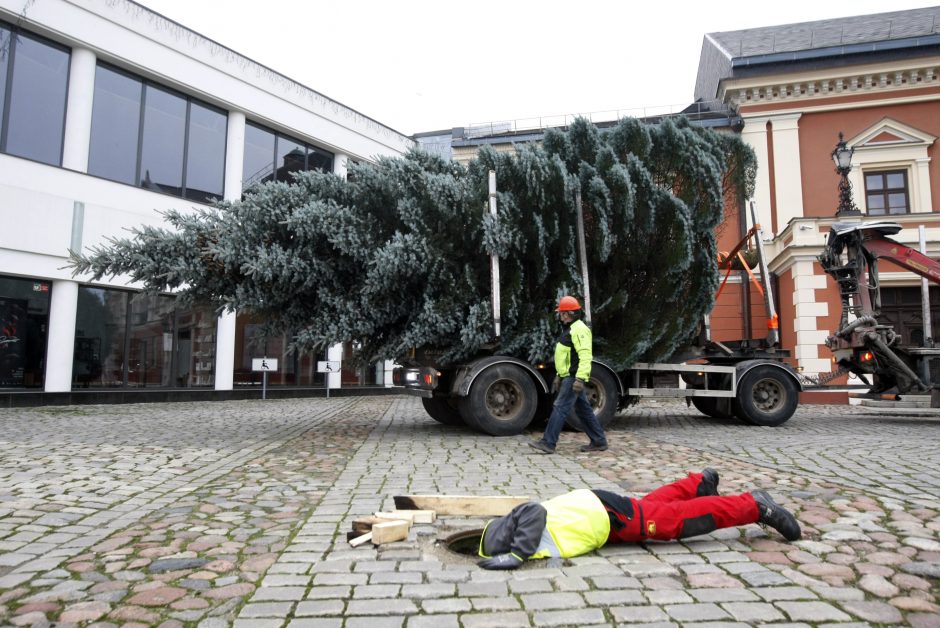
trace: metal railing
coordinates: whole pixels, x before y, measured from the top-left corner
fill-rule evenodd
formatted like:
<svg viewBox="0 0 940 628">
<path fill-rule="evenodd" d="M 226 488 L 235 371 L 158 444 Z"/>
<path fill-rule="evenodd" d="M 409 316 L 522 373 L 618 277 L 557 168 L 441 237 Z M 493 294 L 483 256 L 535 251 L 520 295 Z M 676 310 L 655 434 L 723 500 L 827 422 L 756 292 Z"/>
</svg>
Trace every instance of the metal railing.
<svg viewBox="0 0 940 628">
<path fill-rule="evenodd" d="M 543 130 L 549 128 L 569 126 L 576 118 L 585 118 L 595 124 L 616 121 L 626 117 L 646 119 L 676 115 L 682 113 L 693 119 L 718 115 L 728 115 L 732 113 L 727 104 L 717 100 L 681 104 L 649 106 L 588 112 L 564 114 L 479 123 L 472 123 L 464 127 L 464 137 L 468 138 L 515 133 L 528 130 Z"/>
</svg>

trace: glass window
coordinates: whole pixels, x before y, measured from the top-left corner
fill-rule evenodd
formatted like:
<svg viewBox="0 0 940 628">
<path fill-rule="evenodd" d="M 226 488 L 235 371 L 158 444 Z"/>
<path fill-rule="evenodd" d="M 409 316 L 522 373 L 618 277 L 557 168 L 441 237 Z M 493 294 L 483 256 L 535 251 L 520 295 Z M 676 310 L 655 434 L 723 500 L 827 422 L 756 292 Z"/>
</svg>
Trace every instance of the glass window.
<svg viewBox="0 0 940 628">
<path fill-rule="evenodd" d="M 127 385 L 133 387 L 179 387 L 208 386 L 213 384 L 216 318 L 211 308 L 201 307 L 189 309 L 177 309 L 176 297 L 165 295 L 150 295 L 139 293 L 131 297 L 128 333 Z"/>
<path fill-rule="evenodd" d="M 88 171 L 92 174 L 132 185 L 137 181 L 137 161 L 142 82 L 99 65 L 96 70 Z"/>
<path fill-rule="evenodd" d="M 8 108 L 5 114 L 5 143 L 3 150 L 8 153 L 54 165 L 60 165 L 64 131 L 66 96 L 70 55 L 68 51 L 39 41 L 19 32 L 15 37 L 11 56 L 12 66 L 8 80 L 10 93 Z"/>
<path fill-rule="evenodd" d="M 308 147 L 308 169 L 313 170 L 319 170 L 325 172 L 333 172 L 333 154 L 315 147 Z"/>
<path fill-rule="evenodd" d="M 227 116 L 221 112 L 193 102 L 190 107 L 186 176 L 186 198 L 207 202 L 213 197 L 222 199 L 223 195 L 224 169 L 224 158 L 226 147 Z"/>
<path fill-rule="evenodd" d="M 239 386 L 262 385 L 263 373 L 252 371 L 252 359 L 265 357 L 278 359 L 278 371 L 268 373 L 268 386 L 324 386 L 325 379 L 324 374 L 317 371 L 317 363 L 326 359 L 325 351 L 311 352 L 288 351 L 291 334 L 264 335 L 264 326 L 259 318 L 238 313 L 236 322 L 234 385 Z"/>
<path fill-rule="evenodd" d="M 309 145 L 294 138 L 279 134 L 249 123 L 246 127 L 245 147 L 243 173 L 243 191 L 256 183 L 274 180 L 291 182 L 292 178 L 289 173 L 306 170 L 319 170 L 332 173 L 334 157 L 332 153 Z"/>
<path fill-rule="evenodd" d="M 141 160 L 138 178 L 140 187 L 161 191 L 180 196 L 182 192 L 184 142 L 186 123 L 186 100 L 176 95 L 148 84 L 145 90 L 143 130 L 141 140 Z"/>
<path fill-rule="evenodd" d="M 4 277 L 0 277 L 0 388 L 41 388 L 43 384 L 51 284 L 47 281 Z"/>
<path fill-rule="evenodd" d="M 893 171 L 866 172 L 864 178 L 867 210 L 869 215 L 905 214 L 910 211 L 907 171 Z"/>
<path fill-rule="evenodd" d="M 202 202 L 223 197 L 227 122 L 227 113 L 99 64 L 96 73 L 88 173 L 117 181 Z"/>
<path fill-rule="evenodd" d="M 131 293 L 124 291 L 87 287 L 79 287 L 73 362 L 73 388 L 106 387 L 124 386 L 127 375 L 125 368 L 127 318 L 128 304 Z"/>
<path fill-rule="evenodd" d="M 7 69 L 9 62 L 12 39 L 10 30 L 0 24 L 0 131 L 2 131 L 3 125 L 5 106 L 5 100 L 7 77 Z M 0 133 L 1 138 L 3 133 Z"/>
<path fill-rule="evenodd" d="M 288 173 L 298 171 L 302 171 L 306 169 L 306 153 L 304 145 L 298 142 L 282 136 L 278 136 L 277 141 L 276 159 L 275 162 L 277 166 L 276 177 L 277 181 L 285 181 L 290 182 L 294 179 Z"/>
<path fill-rule="evenodd" d="M 245 143 L 243 169 L 243 181 L 242 188 L 246 189 L 255 184 L 268 181 L 273 178 L 274 164 L 274 152 L 275 138 L 274 133 L 247 123 L 245 134 Z"/>
</svg>

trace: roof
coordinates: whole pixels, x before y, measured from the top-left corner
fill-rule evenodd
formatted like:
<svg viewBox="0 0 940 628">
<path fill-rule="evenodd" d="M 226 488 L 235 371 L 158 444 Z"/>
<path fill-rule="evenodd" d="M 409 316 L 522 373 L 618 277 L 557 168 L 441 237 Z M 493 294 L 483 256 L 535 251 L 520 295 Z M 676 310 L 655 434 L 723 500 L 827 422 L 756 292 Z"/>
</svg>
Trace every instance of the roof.
<svg viewBox="0 0 940 628">
<path fill-rule="evenodd" d="M 940 6 L 917 9 L 705 34 L 695 89 L 695 99 L 712 99 L 716 97 L 720 81 L 725 79 L 781 72 L 781 65 L 786 64 L 788 71 L 838 66 L 864 62 L 923 56 L 940 53 Z"/>
</svg>

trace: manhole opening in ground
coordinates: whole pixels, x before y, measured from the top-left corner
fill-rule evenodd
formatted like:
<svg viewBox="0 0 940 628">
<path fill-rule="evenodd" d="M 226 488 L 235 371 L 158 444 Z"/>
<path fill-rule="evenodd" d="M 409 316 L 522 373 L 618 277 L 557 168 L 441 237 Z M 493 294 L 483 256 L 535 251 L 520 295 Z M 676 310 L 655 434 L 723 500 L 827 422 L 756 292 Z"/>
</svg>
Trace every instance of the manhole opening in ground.
<svg viewBox="0 0 940 628">
<path fill-rule="evenodd" d="M 477 529 L 465 530 L 450 535 L 441 540 L 447 549 L 455 553 L 468 556 L 478 556 L 480 544 L 483 532 L 482 527 Z"/>
</svg>

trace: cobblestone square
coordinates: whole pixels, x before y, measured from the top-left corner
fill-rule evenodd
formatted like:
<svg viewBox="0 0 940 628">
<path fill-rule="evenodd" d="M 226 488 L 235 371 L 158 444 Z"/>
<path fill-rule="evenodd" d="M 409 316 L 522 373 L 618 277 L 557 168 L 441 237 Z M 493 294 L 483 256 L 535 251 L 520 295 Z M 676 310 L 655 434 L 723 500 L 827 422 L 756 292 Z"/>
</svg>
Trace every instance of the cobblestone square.
<svg viewBox="0 0 940 628">
<path fill-rule="evenodd" d="M 197 626 L 201 628 L 271 626 L 555 626 L 720 623 L 724 625 L 940 625 L 940 420 L 924 416 L 875 414 L 863 407 L 805 405 L 781 428 L 761 428 L 705 417 L 683 403 L 646 401 L 620 414 L 608 429 L 609 451 L 581 454 L 584 435 L 564 432 L 556 455 L 545 457 L 524 445 L 533 434 L 496 438 L 432 421 L 415 398 L 399 396 L 322 399 L 56 407 L 0 410 L 0 624 L 16 626 Z M 805 536 L 794 544 L 754 524 L 673 543 L 609 547 L 563 562 L 533 561 L 513 572 L 485 572 L 471 557 L 450 552 L 440 541 L 456 531 L 481 527 L 485 519 L 452 516 L 413 526 L 405 542 L 351 547 L 345 540 L 353 519 L 393 507 L 395 494 L 522 495 L 541 500 L 575 488 L 601 488 L 637 496 L 708 465 L 720 470 L 722 494 L 764 488 L 798 516 Z"/>
</svg>

